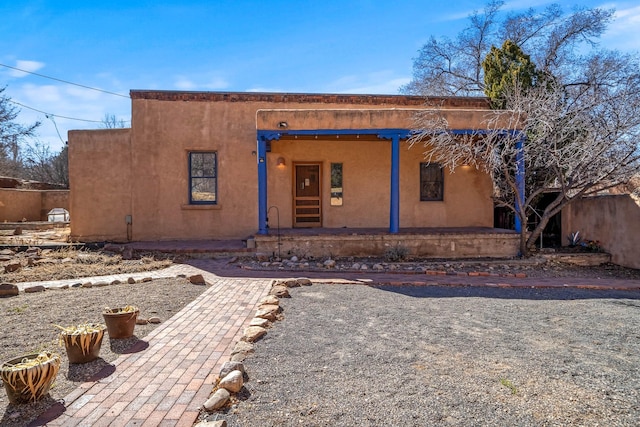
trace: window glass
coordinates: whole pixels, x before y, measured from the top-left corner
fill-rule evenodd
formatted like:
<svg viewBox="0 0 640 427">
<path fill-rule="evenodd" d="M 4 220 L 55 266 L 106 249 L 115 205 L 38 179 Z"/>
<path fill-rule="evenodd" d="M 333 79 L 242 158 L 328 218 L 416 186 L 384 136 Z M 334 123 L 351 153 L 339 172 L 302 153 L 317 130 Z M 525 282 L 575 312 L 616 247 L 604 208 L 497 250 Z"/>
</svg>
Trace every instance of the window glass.
<svg viewBox="0 0 640 427">
<path fill-rule="evenodd" d="M 331 163 L 331 195 L 330 202 L 331 206 L 343 206 L 343 181 L 342 177 L 343 165 L 342 163 Z"/>
<path fill-rule="evenodd" d="M 192 204 L 217 204 L 217 152 L 189 152 L 189 192 L 190 198 L 189 202 Z"/>
<path fill-rule="evenodd" d="M 420 201 L 443 201 L 443 170 L 439 164 L 427 163 L 420 163 Z"/>
</svg>

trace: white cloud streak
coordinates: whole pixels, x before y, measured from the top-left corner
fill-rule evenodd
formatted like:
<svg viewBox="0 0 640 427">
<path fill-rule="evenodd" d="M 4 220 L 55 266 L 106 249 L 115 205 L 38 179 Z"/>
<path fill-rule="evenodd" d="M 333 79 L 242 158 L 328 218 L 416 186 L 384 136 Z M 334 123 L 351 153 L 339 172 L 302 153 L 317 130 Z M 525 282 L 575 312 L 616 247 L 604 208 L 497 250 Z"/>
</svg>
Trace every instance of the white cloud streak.
<svg viewBox="0 0 640 427">
<path fill-rule="evenodd" d="M 26 72 L 11 69 L 8 74 L 12 77 L 17 78 L 21 78 L 29 76 L 29 72 L 34 72 L 44 67 L 45 65 L 44 63 L 36 61 L 24 60 L 16 60 L 15 68 L 26 71 Z"/>
<path fill-rule="evenodd" d="M 67 140 L 67 131 L 77 129 L 97 129 L 102 127 L 101 122 L 107 114 L 114 114 L 118 120 L 124 120 L 126 126 L 130 120 L 130 112 L 131 104 L 129 99 L 90 90 L 62 84 L 53 84 L 39 85 L 30 82 L 18 85 L 9 85 L 4 93 L 13 100 L 23 105 L 15 105 L 21 111 L 15 122 L 27 125 L 40 120 L 41 125 L 37 130 L 37 140 L 48 145 L 54 153 L 59 151 Z M 67 118 L 88 120 L 89 121 L 73 120 Z"/>
<path fill-rule="evenodd" d="M 410 77 L 396 76 L 390 71 L 380 71 L 362 75 L 353 75 L 345 76 L 327 85 L 326 91 L 334 93 L 367 94 L 398 94 L 400 87 L 410 82 Z"/>
</svg>

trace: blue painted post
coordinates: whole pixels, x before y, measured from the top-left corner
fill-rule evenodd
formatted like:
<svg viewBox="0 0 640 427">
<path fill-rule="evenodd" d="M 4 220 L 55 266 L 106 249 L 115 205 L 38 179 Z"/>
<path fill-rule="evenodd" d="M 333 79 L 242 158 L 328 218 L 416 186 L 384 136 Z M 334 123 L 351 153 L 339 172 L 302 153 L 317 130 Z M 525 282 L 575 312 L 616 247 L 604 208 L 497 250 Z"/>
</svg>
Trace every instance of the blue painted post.
<svg viewBox="0 0 640 427">
<path fill-rule="evenodd" d="M 267 181 L 266 144 L 266 139 L 258 135 L 257 142 L 257 155 L 258 177 L 258 211 L 259 229 L 258 234 L 262 234 L 264 235 L 268 234 L 267 221 Z"/>
<path fill-rule="evenodd" d="M 399 135 L 397 134 L 392 136 L 391 153 L 391 177 L 390 200 L 390 233 L 399 233 L 399 152 Z"/>
<path fill-rule="evenodd" d="M 524 143 L 524 135 L 516 143 L 516 175 L 515 177 L 518 194 L 516 194 L 515 206 L 518 213 L 525 201 L 525 172 Z M 523 225 L 520 217 L 516 214 L 515 221 L 515 230 L 521 233 Z"/>
</svg>

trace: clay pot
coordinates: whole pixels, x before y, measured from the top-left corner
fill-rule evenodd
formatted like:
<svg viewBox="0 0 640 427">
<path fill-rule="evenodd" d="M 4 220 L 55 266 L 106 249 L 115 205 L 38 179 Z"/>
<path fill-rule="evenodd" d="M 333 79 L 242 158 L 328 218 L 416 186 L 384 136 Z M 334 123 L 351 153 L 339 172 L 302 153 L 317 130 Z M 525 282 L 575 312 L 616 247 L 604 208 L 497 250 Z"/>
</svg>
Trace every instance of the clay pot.
<svg viewBox="0 0 640 427">
<path fill-rule="evenodd" d="M 109 309 L 103 313 L 103 315 L 109 336 L 112 339 L 117 339 L 128 338 L 132 336 L 134 331 L 139 310 L 136 307 L 135 311 L 123 311 L 123 308 L 117 308 L 115 309 Z"/>
<path fill-rule="evenodd" d="M 39 354 L 31 354 L 15 358 L 7 361 L 0 365 L 0 374 L 10 403 L 15 404 L 34 402 L 46 396 L 59 371 L 61 360 L 60 356 L 55 353 L 44 352 Z M 18 366 L 22 363 L 37 360 L 40 355 L 46 356 L 45 361 L 21 368 Z M 29 381 L 25 382 L 26 379 L 30 379 L 31 387 L 29 385 Z"/>
<path fill-rule="evenodd" d="M 99 328 L 99 330 L 92 332 L 77 334 L 70 334 L 63 332 L 60 335 L 62 341 L 64 342 L 69 362 L 73 364 L 78 364 L 90 362 L 98 358 L 106 325 L 94 325 Z"/>
</svg>

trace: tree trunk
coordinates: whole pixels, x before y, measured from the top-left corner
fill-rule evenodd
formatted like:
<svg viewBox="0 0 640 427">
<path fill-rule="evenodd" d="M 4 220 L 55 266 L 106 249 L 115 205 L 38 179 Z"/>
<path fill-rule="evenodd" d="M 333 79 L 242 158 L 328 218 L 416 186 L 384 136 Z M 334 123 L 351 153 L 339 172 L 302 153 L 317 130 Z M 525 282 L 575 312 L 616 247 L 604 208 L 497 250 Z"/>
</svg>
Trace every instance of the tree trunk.
<svg viewBox="0 0 640 427">
<path fill-rule="evenodd" d="M 527 246 L 527 230 L 525 225 L 523 223 L 523 225 L 520 232 L 520 256 L 525 258 L 529 256 L 529 250 Z"/>
<path fill-rule="evenodd" d="M 537 239 L 542 233 L 544 229 L 553 215 L 547 215 L 546 211 L 541 218 L 539 223 L 527 238 L 526 245 L 528 249 L 533 248 Z"/>
</svg>

